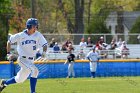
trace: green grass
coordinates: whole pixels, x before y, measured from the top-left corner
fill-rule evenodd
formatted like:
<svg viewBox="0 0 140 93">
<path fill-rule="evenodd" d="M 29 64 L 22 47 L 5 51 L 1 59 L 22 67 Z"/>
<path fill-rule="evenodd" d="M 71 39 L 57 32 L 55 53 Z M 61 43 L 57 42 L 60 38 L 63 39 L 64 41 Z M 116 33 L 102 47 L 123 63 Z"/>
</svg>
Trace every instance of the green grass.
<svg viewBox="0 0 140 93">
<path fill-rule="evenodd" d="M 37 88 L 37 93 L 140 93 L 140 77 L 107 77 L 105 78 L 97 78 L 93 79 L 89 78 L 73 78 L 67 79 L 63 78 L 51 79 L 38 79 Z M 6 88 L 2 93 L 30 93 L 29 82 L 29 80 L 28 80 L 21 84 L 17 84 L 11 85 L 7 87 Z"/>
</svg>

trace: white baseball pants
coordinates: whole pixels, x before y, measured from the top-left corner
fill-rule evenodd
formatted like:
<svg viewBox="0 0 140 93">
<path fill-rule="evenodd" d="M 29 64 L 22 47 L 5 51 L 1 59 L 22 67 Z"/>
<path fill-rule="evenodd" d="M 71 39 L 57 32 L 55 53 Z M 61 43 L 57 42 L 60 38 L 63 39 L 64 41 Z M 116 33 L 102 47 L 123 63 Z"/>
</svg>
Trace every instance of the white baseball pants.
<svg viewBox="0 0 140 93">
<path fill-rule="evenodd" d="M 68 76 L 71 76 L 71 73 L 73 77 L 75 77 L 74 66 L 74 62 L 70 62 L 68 66 Z"/>
<path fill-rule="evenodd" d="M 18 63 L 21 68 L 20 69 L 20 70 L 15 77 L 15 81 L 18 83 L 24 82 L 28 77 L 31 73 L 31 77 L 36 78 L 37 78 L 39 72 L 37 67 L 35 66 L 33 62 L 34 62 L 34 58 L 33 60 L 29 59 L 27 58 L 29 57 L 25 58 L 19 57 L 18 59 Z"/>
<path fill-rule="evenodd" d="M 97 66 L 97 62 L 90 62 L 90 71 L 92 72 L 96 72 Z"/>
</svg>

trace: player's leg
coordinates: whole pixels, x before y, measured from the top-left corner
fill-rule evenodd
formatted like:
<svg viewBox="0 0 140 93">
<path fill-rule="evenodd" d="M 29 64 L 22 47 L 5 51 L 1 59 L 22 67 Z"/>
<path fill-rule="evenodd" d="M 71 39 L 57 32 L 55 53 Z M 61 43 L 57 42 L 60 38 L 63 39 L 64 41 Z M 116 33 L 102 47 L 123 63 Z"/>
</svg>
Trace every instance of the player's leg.
<svg viewBox="0 0 140 93">
<path fill-rule="evenodd" d="M 94 62 L 90 62 L 90 66 L 91 78 L 95 78 L 95 71 L 94 66 Z"/>
<path fill-rule="evenodd" d="M 68 68 L 68 74 L 67 78 L 70 78 L 72 71 L 72 65 L 73 64 L 69 63 Z"/>
<path fill-rule="evenodd" d="M 35 93 L 36 91 L 37 77 L 39 73 L 38 68 L 34 66 L 36 65 L 32 64 L 31 67 L 31 72 L 30 83 L 30 87 L 31 93 Z"/>
<path fill-rule="evenodd" d="M 0 93 L 1 93 L 1 91 L 7 86 L 4 84 L 5 80 L 1 80 L 0 87 Z"/>
<path fill-rule="evenodd" d="M 7 86 L 11 84 L 24 82 L 26 80 L 30 73 L 30 70 L 28 70 L 28 71 L 22 68 L 21 69 L 18 73 L 17 76 L 11 78 L 7 80 L 3 80 L 1 81 L 0 92 Z"/>
<path fill-rule="evenodd" d="M 93 67 L 93 62 L 90 62 L 90 66 L 91 78 L 95 77 L 94 76 Z"/>
<path fill-rule="evenodd" d="M 75 77 L 74 66 L 74 62 L 71 63 L 72 70 L 71 68 L 72 72 L 72 76 Z"/>
<path fill-rule="evenodd" d="M 22 62 L 19 62 L 19 66 L 21 67 L 20 71 L 18 72 L 16 76 L 11 78 L 7 80 L 3 80 L 1 81 L 0 92 L 7 86 L 11 84 L 24 82 L 27 78 L 29 75 L 31 71 L 30 70 L 26 64 Z M 21 61 L 21 60 L 20 59 L 20 61 Z"/>
<path fill-rule="evenodd" d="M 97 62 L 90 62 L 90 65 L 91 77 L 94 78 L 96 77 L 96 74 Z"/>
<path fill-rule="evenodd" d="M 17 83 L 21 83 L 25 81 L 27 79 L 31 72 L 30 65 L 30 61 L 29 63 L 28 59 L 23 58 L 19 58 L 19 63 L 18 63 L 21 68 L 20 70 L 15 77 L 15 79 Z"/>
</svg>

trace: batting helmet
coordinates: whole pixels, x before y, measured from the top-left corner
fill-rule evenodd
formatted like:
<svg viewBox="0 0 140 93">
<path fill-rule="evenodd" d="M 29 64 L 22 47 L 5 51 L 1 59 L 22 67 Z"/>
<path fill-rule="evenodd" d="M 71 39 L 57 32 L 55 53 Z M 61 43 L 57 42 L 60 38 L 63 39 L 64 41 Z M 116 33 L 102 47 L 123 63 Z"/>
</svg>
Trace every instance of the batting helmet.
<svg viewBox="0 0 140 93">
<path fill-rule="evenodd" d="M 34 26 L 37 26 L 38 28 L 38 20 L 35 18 L 29 18 L 26 23 L 26 27 L 27 29 L 31 29 L 33 25 Z"/>
</svg>

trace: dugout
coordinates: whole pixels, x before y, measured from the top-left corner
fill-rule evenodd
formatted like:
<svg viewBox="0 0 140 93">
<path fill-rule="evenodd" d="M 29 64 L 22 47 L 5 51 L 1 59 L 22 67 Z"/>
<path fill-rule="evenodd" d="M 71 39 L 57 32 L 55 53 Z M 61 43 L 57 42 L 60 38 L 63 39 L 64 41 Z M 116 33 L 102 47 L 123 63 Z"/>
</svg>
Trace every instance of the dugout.
<svg viewBox="0 0 140 93">
<path fill-rule="evenodd" d="M 124 60 L 118 59 L 119 60 L 115 59 L 116 60 L 100 60 L 100 64 L 98 64 L 97 73 L 97 77 L 103 77 L 120 76 L 140 76 L 140 69 L 139 71 L 140 65 L 140 59 L 122 59 Z M 66 60 L 51 60 L 53 61 L 48 61 L 44 62 L 40 61 L 35 62 L 36 66 L 38 67 L 40 72 L 39 74 L 39 78 L 65 78 L 67 75 L 67 65 L 64 65 L 64 61 Z M 2 62 L 0 62 L 0 78 L 9 78 L 15 75 L 19 70 L 20 69 L 16 62 L 12 63 L 10 63 L 6 61 Z M 76 77 L 90 77 L 89 63 L 88 60 L 76 60 L 74 67 Z"/>
</svg>

